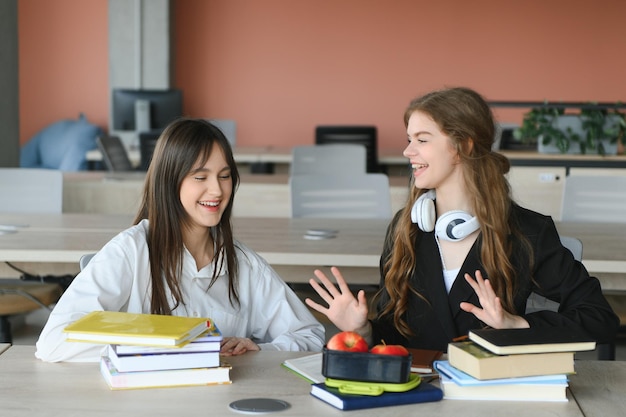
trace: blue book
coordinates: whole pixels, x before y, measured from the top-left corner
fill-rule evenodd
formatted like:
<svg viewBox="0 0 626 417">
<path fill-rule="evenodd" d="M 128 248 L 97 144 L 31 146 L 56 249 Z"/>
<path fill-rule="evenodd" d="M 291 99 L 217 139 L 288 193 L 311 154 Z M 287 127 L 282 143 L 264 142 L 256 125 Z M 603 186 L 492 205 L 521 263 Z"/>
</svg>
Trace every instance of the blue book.
<svg viewBox="0 0 626 417">
<path fill-rule="evenodd" d="M 443 394 L 442 390 L 435 386 L 422 382 L 416 388 L 402 392 L 384 392 L 378 396 L 348 394 L 340 393 L 339 389 L 327 386 L 323 383 L 313 384 L 311 390 L 311 395 L 341 410 L 353 410 L 389 406 L 438 401 L 443 398 Z"/>
<path fill-rule="evenodd" d="M 453 367 L 446 361 L 437 361 L 433 364 L 440 375 L 440 385 L 443 390 L 445 399 L 475 400 L 524 401 L 567 401 L 567 391 L 568 381 L 566 375 L 552 375 L 483 380 L 479 380 L 468 375 Z"/>
<path fill-rule="evenodd" d="M 440 360 L 434 362 L 435 370 L 440 374 L 441 378 L 451 381 L 461 386 L 474 386 L 523 384 L 528 385 L 534 384 L 541 385 L 547 385 L 551 384 L 562 385 L 568 383 L 568 379 L 566 374 L 545 375 L 522 377 L 505 378 L 485 380 L 480 380 L 469 375 L 452 366 L 447 360 L 444 361 Z"/>
</svg>

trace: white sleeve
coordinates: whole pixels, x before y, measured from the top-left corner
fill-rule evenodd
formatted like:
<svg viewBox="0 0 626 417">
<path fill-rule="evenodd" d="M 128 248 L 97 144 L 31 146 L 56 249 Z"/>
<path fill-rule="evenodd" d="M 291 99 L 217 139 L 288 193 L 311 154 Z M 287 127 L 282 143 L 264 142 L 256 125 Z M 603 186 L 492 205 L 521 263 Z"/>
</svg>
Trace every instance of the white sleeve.
<svg viewBox="0 0 626 417">
<path fill-rule="evenodd" d="M 105 345 L 79 342 L 67 342 L 63 330 L 66 326 L 89 312 L 99 310 L 122 311 L 127 309 L 136 266 L 136 248 L 133 248 L 132 239 L 122 239 L 114 238 L 101 249 L 91 260 L 84 270 L 77 275 L 69 287 L 64 293 L 54 308 L 36 343 L 36 357 L 44 361 L 52 362 L 65 361 L 98 361 Z"/>
<path fill-rule="evenodd" d="M 325 341 L 325 331 L 323 326 L 317 321 L 308 308 L 268 264 L 264 261 L 252 268 L 251 287 L 252 294 L 250 294 L 251 310 L 252 339 L 256 340 L 262 350 L 301 351 L 321 351 Z"/>
</svg>

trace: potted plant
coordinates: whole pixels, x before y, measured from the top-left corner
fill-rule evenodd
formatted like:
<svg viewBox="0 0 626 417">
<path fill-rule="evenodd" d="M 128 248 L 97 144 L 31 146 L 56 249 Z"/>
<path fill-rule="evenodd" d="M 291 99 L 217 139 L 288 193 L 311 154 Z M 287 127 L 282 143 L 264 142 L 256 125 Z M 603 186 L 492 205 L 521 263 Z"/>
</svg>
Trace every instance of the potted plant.
<svg viewBox="0 0 626 417">
<path fill-rule="evenodd" d="M 589 105 L 581 107 L 579 113 L 566 113 L 564 106 L 552 106 L 545 102 L 543 106 L 533 108 L 524 115 L 522 125 L 514 131 L 514 137 L 525 143 L 537 143 L 539 152 L 546 153 L 577 153 L 584 154 L 594 152 L 601 155 L 617 153 L 618 144 L 622 139 L 626 130 L 626 121 L 623 114 L 616 108 L 602 108 L 590 103 Z"/>
</svg>

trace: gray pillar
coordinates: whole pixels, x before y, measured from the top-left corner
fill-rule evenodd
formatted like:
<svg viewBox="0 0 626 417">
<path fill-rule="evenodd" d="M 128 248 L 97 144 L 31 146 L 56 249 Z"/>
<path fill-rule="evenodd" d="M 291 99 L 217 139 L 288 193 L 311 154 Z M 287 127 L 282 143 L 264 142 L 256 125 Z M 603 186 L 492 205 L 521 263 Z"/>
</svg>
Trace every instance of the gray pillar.
<svg viewBox="0 0 626 417">
<path fill-rule="evenodd" d="M 18 72 L 18 53 L 17 0 L 1 0 L 0 5 L 0 127 L 1 131 L 0 138 L 0 167 L 19 167 L 19 103 Z"/>
<path fill-rule="evenodd" d="M 171 43 L 172 23 L 170 5 L 170 0 L 109 0 L 108 8 L 109 16 L 109 81 L 110 89 L 117 88 L 144 89 L 169 89 L 173 78 L 172 74 Z M 131 148 L 137 146 L 137 139 L 134 134 L 113 131 L 111 123 L 113 118 L 109 117 L 109 131 L 121 137 L 125 144 Z"/>
</svg>

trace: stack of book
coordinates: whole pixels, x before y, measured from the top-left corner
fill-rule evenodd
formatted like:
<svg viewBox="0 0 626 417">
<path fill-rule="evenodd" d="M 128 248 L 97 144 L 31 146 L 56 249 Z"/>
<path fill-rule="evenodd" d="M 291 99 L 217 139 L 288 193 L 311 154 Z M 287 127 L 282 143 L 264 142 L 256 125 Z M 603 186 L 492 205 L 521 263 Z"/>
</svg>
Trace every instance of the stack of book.
<svg viewBox="0 0 626 417">
<path fill-rule="evenodd" d="M 66 327 L 67 340 L 72 341 L 108 344 L 107 348 L 100 361 L 100 371 L 111 390 L 181 386 L 223 384 L 230 384 L 230 365 L 220 361 L 219 354 L 222 334 L 211 319 L 132 313 L 97 311 L 89 314 Z"/>
<path fill-rule="evenodd" d="M 574 373 L 574 352 L 595 349 L 595 342 L 583 334 L 568 328 L 530 328 L 528 329 L 483 329 L 470 331 L 468 341 L 450 343 L 448 347 L 448 361 L 435 361 L 435 367 L 439 374 L 445 399 L 505 400 L 524 401 L 567 401 L 566 391 L 568 384 L 567 375 Z"/>
<path fill-rule="evenodd" d="M 345 380 L 329 378 L 323 373 L 324 353 L 318 353 L 301 357 L 285 360 L 282 366 L 311 383 L 311 389 L 310 394 L 336 408 L 343 410 L 354 410 L 437 401 L 441 400 L 443 396 L 441 389 L 427 382 L 431 379 L 426 375 L 432 372 L 433 361 L 441 356 L 443 352 L 417 349 L 409 349 L 412 355 L 410 366 L 410 373 L 407 383 L 366 382 L 355 380 Z M 340 352 L 345 354 L 358 356 L 364 361 L 363 366 L 375 373 L 388 374 L 382 368 L 382 362 L 368 367 L 368 358 L 384 358 L 384 355 L 378 355 L 356 352 Z M 353 367 L 347 365 L 341 369 L 349 372 Z M 421 375 L 417 370 L 422 371 Z"/>
</svg>

